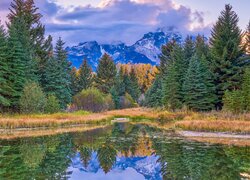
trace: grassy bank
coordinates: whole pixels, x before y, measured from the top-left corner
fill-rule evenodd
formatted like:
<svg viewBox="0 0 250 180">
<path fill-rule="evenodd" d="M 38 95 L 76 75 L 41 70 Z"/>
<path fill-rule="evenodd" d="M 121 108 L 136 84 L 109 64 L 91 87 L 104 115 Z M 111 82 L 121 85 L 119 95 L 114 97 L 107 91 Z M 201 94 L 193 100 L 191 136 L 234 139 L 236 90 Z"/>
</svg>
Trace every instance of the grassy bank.
<svg viewBox="0 0 250 180">
<path fill-rule="evenodd" d="M 128 117 L 134 120 L 134 122 L 142 122 L 146 119 L 148 123 L 161 128 L 173 128 L 177 129 L 197 131 L 216 132 L 226 132 L 245 133 L 250 134 L 250 114 L 242 114 L 238 115 L 229 113 L 221 112 L 198 113 L 194 112 L 187 111 L 171 112 L 167 111 L 143 108 L 135 108 L 131 109 L 117 110 L 100 113 L 90 113 L 83 111 L 76 112 L 72 113 L 60 113 L 48 115 L 0 115 L 0 129 L 34 128 L 47 127 L 66 127 L 75 125 L 88 124 L 92 124 L 99 125 L 109 123 L 113 118 L 118 117 Z"/>
</svg>

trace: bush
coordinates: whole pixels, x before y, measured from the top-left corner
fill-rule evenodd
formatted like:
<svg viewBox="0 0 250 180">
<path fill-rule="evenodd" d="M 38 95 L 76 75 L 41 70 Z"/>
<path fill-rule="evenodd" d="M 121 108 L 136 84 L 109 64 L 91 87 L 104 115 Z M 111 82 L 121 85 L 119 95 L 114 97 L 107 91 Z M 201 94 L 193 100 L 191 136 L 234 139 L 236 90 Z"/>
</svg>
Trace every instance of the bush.
<svg viewBox="0 0 250 180">
<path fill-rule="evenodd" d="M 48 94 L 47 101 L 45 108 L 45 112 L 50 114 L 59 112 L 60 111 L 60 107 L 59 100 L 54 95 L 50 94 L 49 96 Z"/>
<path fill-rule="evenodd" d="M 137 105 L 133 98 L 132 98 L 130 94 L 126 93 L 125 96 L 120 97 L 120 105 L 121 109 L 130 108 L 138 106 Z"/>
<path fill-rule="evenodd" d="M 101 112 L 107 110 L 108 110 L 113 106 L 113 102 L 111 97 L 108 97 L 96 88 L 89 88 L 91 89 L 84 90 L 76 95 L 75 97 L 74 95 L 73 102 L 74 106 L 76 106 L 77 110 L 84 110 L 94 112 Z"/>
<path fill-rule="evenodd" d="M 21 112 L 28 114 L 33 113 L 40 113 L 44 112 L 44 110 L 46 103 L 46 97 L 42 90 L 38 84 L 34 82 L 30 82 L 26 84 L 23 90 L 23 92 L 20 99 L 20 106 Z"/>
<path fill-rule="evenodd" d="M 242 113 L 244 110 L 244 99 L 243 92 L 240 90 L 236 90 L 234 91 L 226 91 L 224 96 L 223 99 L 223 105 L 224 103 L 223 109 L 227 111 L 229 111 L 235 113 Z"/>
</svg>

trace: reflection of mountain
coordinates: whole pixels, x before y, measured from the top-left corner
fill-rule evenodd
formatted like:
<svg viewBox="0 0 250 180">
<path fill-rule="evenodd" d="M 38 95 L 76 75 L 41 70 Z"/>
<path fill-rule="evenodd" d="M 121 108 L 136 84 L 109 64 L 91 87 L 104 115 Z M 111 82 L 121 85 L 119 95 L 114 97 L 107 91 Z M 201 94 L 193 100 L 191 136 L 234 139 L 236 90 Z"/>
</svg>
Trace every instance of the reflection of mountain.
<svg viewBox="0 0 250 180">
<path fill-rule="evenodd" d="M 116 158 L 116 163 L 114 164 L 112 169 L 107 175 L 108 177 L 108 174 L 117 174 L 122 173 L 126 171 L 131 171 L 131 173 L 139 175 L 143 175 L 145 179 L 161 179 L 161 175 L 160 170 L 161 168 L 160 163 L 157 162 L 158 158 L 157 156 L 151 155 L 153 156 L 141 157 L 124 157 L 124 156 Z M 96 152 L 93 152 L 91 158 L 87 167 L 84 167 L 80 157 L 80 154 L 78 152 L 72 159 L 72 163 L 68 170 L 69 171 L 70 171 L 71 176 L 69 176 L 73 178 L 77 175 L 78 177 L 85 178 L 83 177 L 88 178 L 90 174 L 95 174 L 95 177 L 101 176 L 105 176 L 103 171 L 98 161 L 97 154 Z"/>
</svg>

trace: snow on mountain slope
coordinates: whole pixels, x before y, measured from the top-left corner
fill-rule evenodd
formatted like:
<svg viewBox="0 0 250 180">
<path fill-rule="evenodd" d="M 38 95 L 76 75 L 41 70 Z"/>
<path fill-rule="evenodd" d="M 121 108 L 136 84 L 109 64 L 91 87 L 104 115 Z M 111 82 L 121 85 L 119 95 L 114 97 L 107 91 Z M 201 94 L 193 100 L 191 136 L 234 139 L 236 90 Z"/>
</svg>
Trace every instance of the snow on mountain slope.
<svg viewBox="0 0 250 180">
<path fill-rule="evenodd" d="M 138 40 L 135 44 L 131 46 L 127 46 L 127 45 L 121 42 L 110 44 L 100 44 L 95 41 L 80 43 L 76 46 L 71 47 L 67 47 L 66 49 L 68 53 L 68 59 L 72 62 L 73 66 L 79 67 L 84 59 L 87 59 L 90 65 L 92 66 L 93 70 L 95 70 L 98 64 L 100 57 L 105 53 L 110 54 L 116 63 L 141 63 L 150 64 L 154 65 L 159 63 L 159 56 L 161 52 L 161 46 L 167 43 L 169 40 L 174 39 L 181 43 L 182 41 L 182 36 L 178 32 L 170 31 L 166 31 L 161 30 L 154 32 L 150 32 L 144 35 L 142 39 Z"/>
</svg>

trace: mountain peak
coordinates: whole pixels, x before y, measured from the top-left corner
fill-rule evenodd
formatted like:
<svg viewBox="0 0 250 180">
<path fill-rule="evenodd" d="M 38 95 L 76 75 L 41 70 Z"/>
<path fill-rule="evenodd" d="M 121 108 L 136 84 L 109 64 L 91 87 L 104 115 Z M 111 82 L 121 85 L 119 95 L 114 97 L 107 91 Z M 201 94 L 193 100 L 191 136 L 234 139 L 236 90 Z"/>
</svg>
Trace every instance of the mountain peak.
<svg viewBox="0 0 250 180">
<path fill-rule="evenodd" d="M 87 59 L 90 65 L 92 66 L 93 70 L 95 70 L 98 64 L 100 57 L 105 53 L 107 53 L 112 56 L 112 57 L 116 63 L 143 63 L 148 64 L 155 65 L 159 63 L 159 56 L 161 52 L 161 46 L 165 44 L 170 40 L 174 38 L 179 42 L 182 42 L 182 36 L 177 32 L 171 31 L 171 27 L 166 28 L 160 28 L 155 32 L 151 32 L 144 34 L 144 36 L 134 44 L 130 46 L 128 46 L 124 43 L 120 41 L 115 41 L 109 44 L 100 44 L 96 41 L 92 41 L 80 43 L 76 46 L 65 48 L 68 52 L 68 59 L 72 62 L 73 66 L 79 67 L 83 59 Z"/>
</svg>

